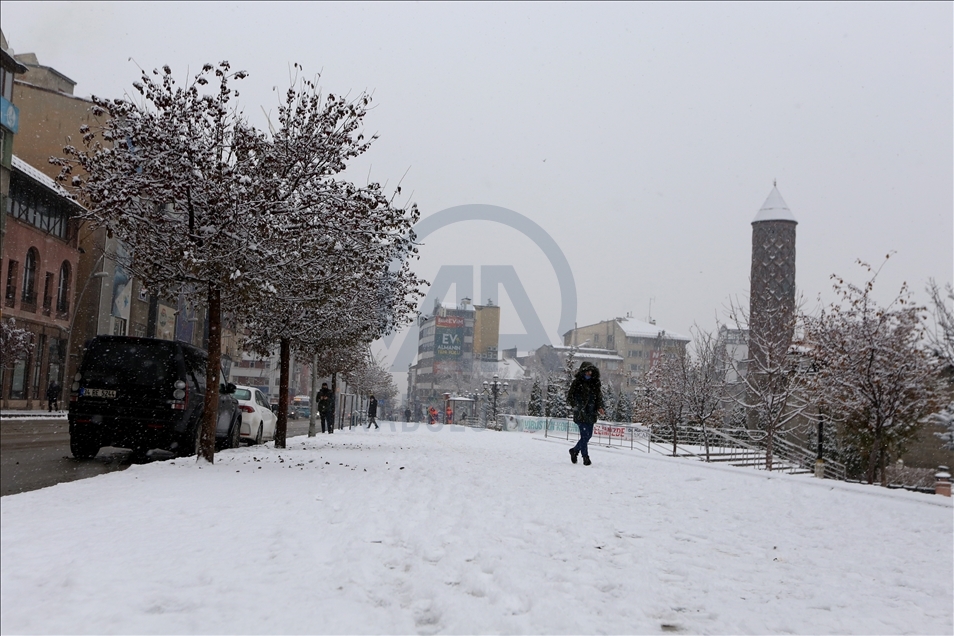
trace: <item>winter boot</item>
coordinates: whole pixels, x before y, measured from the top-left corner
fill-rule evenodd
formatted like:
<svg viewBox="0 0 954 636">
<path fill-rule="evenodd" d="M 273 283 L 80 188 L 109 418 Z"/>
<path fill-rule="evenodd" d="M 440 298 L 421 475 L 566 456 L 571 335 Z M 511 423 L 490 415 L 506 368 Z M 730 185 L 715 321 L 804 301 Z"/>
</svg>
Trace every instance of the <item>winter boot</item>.
<svg viewBox="0 0 954 636">
<path fill-rule="evenodd" d="M 578 456 L 579 452 L 575 449 L 570 449 L 569 451 L 571 462 L 574 464 L 576 464 L 578 460 Z"/>
<path fill-rule="evenodd" d="M 590 460 L 589 456 L 584 456 L 583 459 L 583 465 L 588 466 L 592 464 L 591 460 Z"/>
</svg>

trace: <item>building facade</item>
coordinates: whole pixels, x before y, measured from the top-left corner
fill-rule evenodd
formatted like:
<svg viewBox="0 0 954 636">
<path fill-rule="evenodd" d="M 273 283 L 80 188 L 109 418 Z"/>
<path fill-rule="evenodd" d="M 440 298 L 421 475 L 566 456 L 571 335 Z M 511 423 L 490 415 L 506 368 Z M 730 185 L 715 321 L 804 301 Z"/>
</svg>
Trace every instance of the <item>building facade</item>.
<svg viewBox="0 0 954 636">
<path fill-rule="evenodd" d="M 443 393 L 447 392 L 459 394 L 465 391 L 469 386 L 474 367 L 474 325 L 477 312 L 469 303 L 469 299 L 462 299 L 459 305 L 436 302 L 431 315 L 421 315 L 418 320 L 418 352 L 417 361 L 409 370 L 409 387 L 408 398 L 412 411 L 424 405 L 441 402 Z"/>
<path fill-rule="evenodd" d="M 644 322 L 627 315 L 570 330 L 564 334 L 564 346 L 583 350 L 587 348 L 602 349 L 610 352 L 619 358 L 596 357 L 594 364 L 601 363 L 601 375 L 619 386 L 632 386 L 660 360 L 664 350 L 673 349 L 684 352 L 690 337 L 659 327 L 653 322 Z"/>
<path fill-rule="evenodd" d="M 474 313 L 473 353 L 476 360 L 496 361 L 498 357 L 500 314 L 500 308 L 489 299 L 487 305 L 474 305 Z"/>
<path fill-rule="evenodd" d="M 6 228 L 0 278 L 4 283 L 3 316 L 16 320 L 16 326 L 28 330 L 31 335 L 32 351 L 19 356 L 16 361 L 5 361 L 1 388 L 4 408 L 31 408 L 44 404 L 47 388 L 54 381 L 62 387 L 65 379 L 64 359 L 75 309 L 73 298 L 79 259 L 76 214 L 79 207 L 57 183 L 14 155 L 11 162 L 10 189 L 4 212 Z"/>
</svg>

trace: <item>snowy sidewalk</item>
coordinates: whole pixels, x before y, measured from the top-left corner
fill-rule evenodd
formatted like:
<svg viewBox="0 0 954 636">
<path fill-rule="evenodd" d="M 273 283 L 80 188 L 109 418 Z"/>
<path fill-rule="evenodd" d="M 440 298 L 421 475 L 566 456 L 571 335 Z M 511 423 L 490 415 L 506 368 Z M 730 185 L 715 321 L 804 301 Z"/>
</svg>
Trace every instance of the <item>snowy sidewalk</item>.
<svg viewBox="0 0 954 636">
<path fill-rule="evenodd" d="M 133 466 L 126 471 L 3 498 L 0 514 L 0 629 L 4 633 L 693 633 L 952 633 L 954 518 L 951 499 L 716 466 L 634 452 L 593 450 L 594 466 L 570 465 L 565 443 L 542 443 L 529 434 L 455 428 L 407 430 L 382 422 L 382 430 L 347 429 L 315 438 L 292 437 L 285 451 L 267 445 L 220 452 L 213 467 L 189 459 Z"/>
</svg>

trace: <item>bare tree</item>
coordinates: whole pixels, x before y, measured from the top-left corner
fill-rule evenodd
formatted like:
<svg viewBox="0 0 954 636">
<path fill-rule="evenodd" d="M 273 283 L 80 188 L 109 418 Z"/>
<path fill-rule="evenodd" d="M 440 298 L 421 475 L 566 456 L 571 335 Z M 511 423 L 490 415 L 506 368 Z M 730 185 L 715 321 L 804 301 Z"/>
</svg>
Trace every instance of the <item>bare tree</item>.
<svg viewBox="0 0 954 636">
<path fill-rule="evenodd" d="M 660 360 L 643 377 L 641 385 L 641 395 L 636 408 L 636 419 L 662 429 L 672 442 L 672 455 L 676 457 L 680 429 L 685 423 L 687 412 L 686 396 L 687 380 L 686 375 L 685 352 L 673 349 L 663 350 Z"/>
<path fill-rule="evenodd" d="M 727 363 L 739 383 L 737 389 L 729 392 L 729 399 L 746 412 L 749 426 L 764 433 L 766 470 L 773 470 L 776 438 L 796 428 L 809 413 L 811 404 L 808 389 L 810 385 L 810 369 L 798 349 L 792 347 L 792 334 L 796 328 L 797 316 L 775 316 L 776 328 L 763 330 L 759 333 L 748 330 L 747 317 L 741 309 L 733 304 L 728 315 L 736 330 L 748 333 L 748 354 L 742 361 L 727 355 Z"/>
<path fill-rule="evenodd" d="M 193 303 L 207 305 L 209 325 L 209 356 L 206 375 L 207 390 L 200 433 L 200 457 L 213 462 L 221 349 L 221 320 L 223 297 L 236 307 L 252 290 L 268 284 L 274 262 L 260 250 L 262 245 L 255 231 L 265 211 L 260 193 L 269 186 L 261 176 L 264 137 L 247 123 L 231 102 L 238 95 L 229 82 L 246 77 L 243 71 L 233 72 L 227 61 L 215 66 L 207 64 L 183 87 L 178 86 L 169 67 L 144 73 L 134 86 L 143 100 L 93 98 L 95 116 L 109 116 L 97 129 L 82 127 L 84 151 L 70 145 L 63 149 L 66 158 L 50 160 L 62 167 L 60 180 L 69 180 L 74 165 L 82 169 L 86 177 L 73 176 L 71 182 L 87 209 L 80 215 L 131 246 L 133 270 L 155 294 L 173 296 L 183 293 Z"/>
<path fill-rule="evenodd" d="M 397 394 L 398 390 L 389 371 L 386 364 L 372 356 L 367 350 L 361 364 L 354 366 L 344 374 L 349 383 L 359 393 L 367 395 L 375 395 L 379 401 L 390 400 Z"/>
<path fill-rule="evenodd" d="M 942 291 L 932 279 L 928 285 L 935 321 L 935 329 L 928 335 L 932 350 L 941 365 L 941 373 L 947 380 L 947 402 L 941 410 L 931 415 L 929 421 L 942 427 L 945 431 L 935 433 L 943 442 L 945 449 L 954 450 L 954 311 L 951 306 L 954 301 L 954 289 L 950 283 Z"/>
<path fill-rule="evenodd" d="M 0 321 L 0 355 L 2 355 L 2 368 L 6 370 L 12 368 L 18 360 L 32 353 L 34 346 L 32 342 L 32 335 L 30 331 L 16 326 L 16 321 L 12 318 Z"/>
<path fill-rule="evenodd" d="M 321 94 L 314 82 L 305 80 L 290 88 L 278 113 L 279 128 L 273 131 L 262 160 L 275 186 L 266 193 L 269 215 L 258 231 L 262 241 L 280 248 L 282 267 L 268 286 L 259 287 L 256 311 L 246 317 L 248 337 L 245 346 L 260 352 L 279 345 L 281 388 L 275 446 L 284 448 L 288 410 L 287 379 L 292 349 L 309 359 L 331 346 L 362 347 L 405 323 L 413 313 L 421 282 L 410 270 L 407 259 L 416 252 L 412 227 L 419 217 L 415 206 L 405 209 L 394 206 L 377 182 L 360 187 L 337 177 L 351 159 L 366 152 L 372 140 L 366 141 L 360 131 L 371 98 L 363 94 L 352 100 Z"/>
<path fill-rule="evenodd" d="M 711 333 L 702 331 L 697 328 L 694 334 L 694 345 L 684 358 L 685 396 L 687 421 L 698 425 L 702 430 L 707 462 L 710 457 L 708 434 L 708 426 L 721 421 L 724 417 L 726 367 L 724 363 L 724 354 L 720 350 L 715 338 Z"/>
<path fill-rule="evenodd" d="M 834 275 L 834 288 L 841 299 L 818 317 L 808 321 L 806 339 L 812 347 L 817 370 L 815 388 L 819 400 L 831 417 L 853 435 L 865 457 L 867 481 L 872 484 L 879 473 L 882 486 L 887 484 L 886 466 L 889 456 L 901 454 L 907 443 L 917 435 L 925 417 L 939 408 L 940 400 L 937 360 L 920 344 L 925 334 L 925 308 L 913 305 L 906 283 L 892 302 L 885 307 L 878 306 L 872 294 L 879 270 L 859 261 L 870 275 L 868 281 L 860 287 Z"/>
</svg>

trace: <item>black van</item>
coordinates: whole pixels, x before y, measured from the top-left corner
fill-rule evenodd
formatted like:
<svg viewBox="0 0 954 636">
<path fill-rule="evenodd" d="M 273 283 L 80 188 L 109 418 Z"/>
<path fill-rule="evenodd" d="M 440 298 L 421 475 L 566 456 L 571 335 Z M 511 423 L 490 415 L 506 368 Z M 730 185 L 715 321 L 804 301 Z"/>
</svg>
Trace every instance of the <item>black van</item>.
<svg viewBox="0 0 954 636">
<path fill-rule="evenodd" d="M 183 342 L 122 336 L 98 336 L 87 343 L 80 370 L 75 376 L 71 387 L 68 419 L 72 454 L 77 458 L 92 458 L 104 446 L 130 448 L 140 452 L 155 448 L 167 449 L 181 455 L 195 454 L 206 389 L 207 352 Z M 234 397 L 235 384 L 220 385 L 216 438 L 217 447 L 238 447 L 240 438 L 241 414 L 238 402 Z"/>
</svg>

